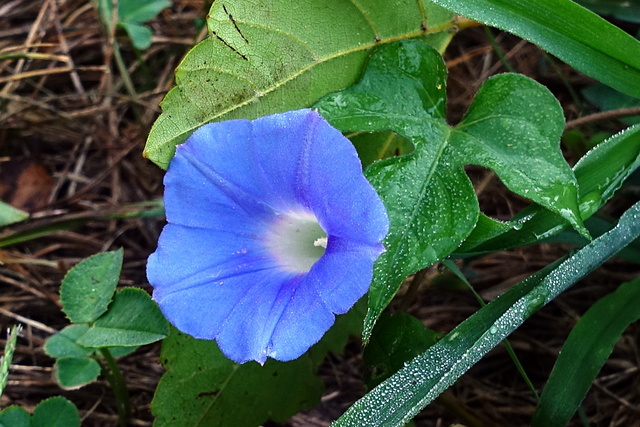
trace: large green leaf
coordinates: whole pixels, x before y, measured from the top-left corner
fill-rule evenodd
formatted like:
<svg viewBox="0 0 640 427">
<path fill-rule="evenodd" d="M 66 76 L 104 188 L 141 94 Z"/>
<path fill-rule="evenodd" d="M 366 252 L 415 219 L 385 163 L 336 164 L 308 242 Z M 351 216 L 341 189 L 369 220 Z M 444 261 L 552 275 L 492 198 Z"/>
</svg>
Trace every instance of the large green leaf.
<svg viewBox="0 0 640 427">
<path fill-rule="evenodd" d="M 590 217 L 619 189 L 622 184 L 640 165 L 640 125 L 635 125 L 615 135 L 592 149 L 575 165 L 574 170 L 578 183 L 580 211 L 583 219 Z M 495 221 L 482 215 L 474 231 L 455 252 L 460 255 L 484 252 L 491 252 L 534 243 L 554 235 L 567 227 L 567 223 L 551 212 L 537 205 L 532 205 L 518 214 L 514 220 L 507 223 Z"/>
<path fill-rule="evenodd" d="M 452 129 L 445 121 L 445 89 L 446 71 L 441 54 L 419 41 L 404 41 L 382 47 L 372 56 L 362 80 L 354 87 L 325 97 L 315 106 L 333 125 L 344 131 L 376 131 L 390 129 L 412 142 L 416 150 L 412 154 L 375 163 L 364 172 L 382 198 L 388 211 L 391 224 L 390 231 L 385 241 L 386 252 L 379 258 L 369 296 L 369 311 L 365 320 L 364 335 L 366 341 L 376 319 L 391 300 L 405 277 L 447 256 L 469 235 L 476 223 L 479 212 L 478 203 L 472 186 L 463 169 L 466 164 L 477 164 L 493 169 L 509 189 L 544 206 L 569 222 L 577 229 L 587 234 L 580 220 L 575 177 L 560 152 L 559 141 L 564 125 L 562 110 L 553 95 L 541 85 L 521 75 L 505 74 L 489 79 L 479 91 L 467 114 L 457 126 Z"/>
<path fill-rule="evenodd" d="M 366 301 L 363 297 L 346 315 L 337 316 L 335 324 L 320 341 L 299 359 L 285 363 L 270 360 L 262 367 L 253 362 L 239 365 L 232 362 L 222 355 L 214 341 L 196 340 L 173 329 L 167 339 L 163 341 L 161 360 L 167 371 L 158 385 L 151 409 L 157 417 L 156 422 L 158 426 L 243 426 L 258 425 L 267 420 L 283 421 L 300 410 L 314 406 L 322 393 L 322 384 L 315 373 L 329 351 L 335 353 L 341 352 L 349 336 L 359 334 L 366 309 Z"/>
<path fill-rule="evenodd" d="M 83 260 L 71 269 L 65 276 L 62 282 L 60 292 L 60 299 L 63 306 L 62 310 L 72 323 L 88 323 L 94 321 L 105 312 L 114 292 L 118 282 L 122 265 L 123 249 L 97 254 Z"/>
<path fill-rule="evenodd" d="M 520 283 L 461 323 L 445 337 L 358 401 L 336 422 L 335 426 L 360 426 L 365 425 L 402 426 L 423 408 L 451 385 L 488 352 L 503 340 L 536 311 L 601 264 L 640 235 L 640 201 L 624 214 L 615 228 L 597 239 L 562 262 L 550 266 Z"/>
<path fill-rule="evenodd" d="M 314 406 L 319 399 L 323 388 L 320 379 L 315 376 L 312 360 L 307 354 L 291 362 L 285 363 L 269 360 L 262 366 L 254 362 L 238 365 L 226 358 L 219 350 L 214 341 L 196 340 L 173 329 L 163 344 L 161 360 L 166 370 L 157 388 L 152 405 L 152 411 L 156 416 L 155 425 L 176 427 L 235 426 L 257 426 L 269 419 L 282 422 L 300 410 Z"/>
<path fill-rule="evenodd" d="M 603 365 L 611 353 L 615 344 L 629 324 L 640 319 L 640 278 L 622 285 L 613 293 L 601 299 L 590 308 L 578 322 L 567 339 L 559 355 L 540 399 L 531 424 L 535 427 L 567 425 Z"/>
<path fill-rule="evenodd" d="M 630 35 L 581 6 L 569 0 L 433 0 L 434 2 L 468 18 L 508 31 L 534 43 L 586 74 L 620 91 L 636 97 L 640 97 L 640 43 Z"/>
<path fill-rule="evenodd" d="M 400 39 L 416 37 L 452 28 L 451 13 L 432 3 L 421 0 L 324 0 L 261 0 L 249 2 L 241 0 L 214 1 L 207 19 L 210 37 L 193 48 L 186 56 L 176 70 L 176 87 L 169 92 L 162 103 L 163 112 L 154 124 L 147 141 L 145 155 L 159 166 L 166 168 L 177 144 L 183 142 L 194 129 L 208 122 L 236 118 L 254 118 L 264 115 L 309 106 L 323 95 L 352 85 L 361 73 L 363 64 L 373 48 Z M 436 42 L 446 44 L 448 35 Z"/>
</svg>

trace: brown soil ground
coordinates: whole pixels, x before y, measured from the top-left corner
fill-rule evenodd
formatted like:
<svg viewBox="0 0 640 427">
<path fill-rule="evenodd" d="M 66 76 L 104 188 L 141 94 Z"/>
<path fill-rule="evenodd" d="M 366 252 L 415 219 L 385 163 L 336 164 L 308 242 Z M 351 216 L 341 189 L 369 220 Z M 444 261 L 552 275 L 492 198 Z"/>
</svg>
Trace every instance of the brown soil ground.
<svg viewBox="0 0 640 427">
<path fill-rule="evenodd" d="M 80 260 L 98 252 L 123 247 L 125 260 L 120 284 L 150 290 L 144 274 L 147 256 L 154 250 L 163 222 L 160 218 L 108 219 L 110 215 L 132 211 L 127 204 L 161 198 L 163 172 L 141 156 L 148 130 L 159 113 L 159 102 L 173 83 L 173 71 L 188 48 L 207 35 L 194 24 L 205 16 L 208 8 L 199 0 L 177 0 L 150 23 L 154 34 L 152 47 L 136 55 L 123 33 L 105 34 L 92 4 L 86 0 L 6 0 L 0 3 L 0 198 L 32 213 L 29 222 L 1 231 L 2 236 L 53 227 L 36 238 L 0 248 L 0 331 L 18 322 L 24 324 L 1 407 L 16 403 L 32 410 L 37 403 L 50 396 L 64 395 L 78 406 L 85 426 L 117 425 L 113 394 L 103 379 L 76 391 L 62 391 L 52 379 L 53 360 L 42 352 L 45 339 L 68 324 L 60 310 L 58 291 L 63 274 Z M 415 421 L 418 426 L 443 426 L 455 423 L 479 426 L 526 426 L 535 408 L 535 400 L 502 347 L 495 349 L 450 389 L 449 395 L 426 408 Z M 639 265 L 613 259 L 527 321 L 509 340 L 535 386 L 541 391 L 565 338 L 582 313 L 600 297 L 614 290 L 619 284 L 638 276 Z M 583 403 L 584 416 L 592 426 L 640 426 L 640 324 L 629 326 Z M 507 71 L 482 28 L 471 28 L 457 35 L 448 51 L 450 122 L 458 122 L 479 86 L 488 76 Z M 591 106 L 572 95 L 593 82 L 528 43 L 493 30 L 498 45 L 512 67 L 548 86 L 562 102 L 568 120 L 594 112 Z M 466 265 L 473 285 L 487 301 L 572 249 L 568 244 L 543 244 L 480 257 Z M 342 355 L 331 355 L 319 371 L 327 386 L 320 406 L 295 416 L 287 424 L 293 426 L 327 426 L 364 392 L 360 346 L 354 340 Z M 434 267 L 413 299 L 399 298 L 400 303 L 431 328 L 445 333 L 478 309 L 470 293 L 438 287 L 432 280 L 442 274 Z M 151 345 L 119 360 L 131 391 L 134 414 L 131 426 L 148 426 L 154 421 L 149 406 L 163 369 L 158 362 L 160 345 Z M 493 173 L 477 168 L 470 168 L 485 213 L 505 220 L 528 203 L 507 192 Z M 615 132 L 624 126 L 611 119 L 580 128 L 588 135 L 601 131 Z M 136 92 L 128 90 L 114 56 L 114 36 Z M 631 202 L 623 197 L 608 206 L 608 214 L 617 215 Z M 11 58 L 2 55 L 28 52 L 31 57 Z M 571 162 L 577 160 L 573 153 L 566 153 Z"/>
</svg>

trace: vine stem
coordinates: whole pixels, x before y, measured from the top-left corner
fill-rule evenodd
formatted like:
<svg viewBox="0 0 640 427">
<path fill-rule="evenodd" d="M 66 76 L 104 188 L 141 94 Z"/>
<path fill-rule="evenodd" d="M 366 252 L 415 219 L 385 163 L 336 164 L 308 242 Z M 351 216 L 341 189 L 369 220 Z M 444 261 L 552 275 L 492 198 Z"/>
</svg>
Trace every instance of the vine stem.
<svg viewBox="0 0 640 427">
<path fill-rule="evenodd" d="M 565 126 L 565 130 L 571 129 L 585 124 L 600 121 L 611 119 L 617 119 L 631 116 L 640 115 L 640 107 L 631 107 L 629 108 L 624 108 L 612 110 L 596 113 L 586 116 L 575 119 L 567 122 Z"/>
<path fill-rule="evenodd" d="M 101 348 L 100 351 L 108 367 L 108 369 L 103 368 L 103 373 L 110 385 L 115 395 L 120 427 L 126 427 L 131 411 L 129 394 L 124 377 L 113 356 L 107 348 Z"/>
</svg>

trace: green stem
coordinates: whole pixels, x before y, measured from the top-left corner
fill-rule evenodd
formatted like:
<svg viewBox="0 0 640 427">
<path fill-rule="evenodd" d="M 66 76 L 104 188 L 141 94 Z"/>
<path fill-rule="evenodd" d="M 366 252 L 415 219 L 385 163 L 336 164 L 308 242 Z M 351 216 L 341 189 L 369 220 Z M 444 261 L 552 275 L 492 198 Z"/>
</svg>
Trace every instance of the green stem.
<svg viewBox="0 0 640 427">
<path fill-rule="evenodd" d="M 508 340 L 505 339 L 502 343 L 524 381 L 537 400 L 539 400 L 539 395 L 535 387 L 532 383 Z M 482 308 L 486 305 L 484 301 L 478 293 L 473 288 L 464 275 L 453 261 L 449 260 L 443 260 L 442 263 L 444 265 L 460 279 L 461 279 L 472 293 Z"/>
<path fill-rule="evenodd" d="M 584 114 L 584 107 L 581 98 L 574 88 L 570 81 L 566 76 L 562 69 L 557 63 L 554 57 L 543 51 L 545 58 L 548 62 L 552 68 L 557 74 L 560 78 L 562 82 L 576 106 L 581 116 Z"/>
<path fill-rule="evenodd" d="M 136 101 L 138 98 L 135 88 L 128 71 L 125 63 L 122 57 L 117 40 L 114 39 L 113 48 L 113 54 L 121 77 L 126 90 L 133 100 Z M 140 122 L 140 113 L 138 107 L 135 103 L 132 106 L 132 110 L 138 121 Z"/>
<path fill-rule="evenodd" d="M 484 29 L 485 34 L 489 41 L 494 51 L 498 57 L 501 63 L 506 67 L 509 72 L 515 73 L 517 72 L 510 63 L 502 51 L 491 31 L 488 27 L 485 26 Z"/>
<path fill-rule="evenodd" d="M 101 348 L 100 351 L 106 362 L 109 369 L 104 369 L 103 372 L 107 380 L 110 384 L 115 395 L 120 427 L 126 427 L 131 412 L 129 394 L 124 377 L 113 356 L 107 348 Z"/>
</svg>

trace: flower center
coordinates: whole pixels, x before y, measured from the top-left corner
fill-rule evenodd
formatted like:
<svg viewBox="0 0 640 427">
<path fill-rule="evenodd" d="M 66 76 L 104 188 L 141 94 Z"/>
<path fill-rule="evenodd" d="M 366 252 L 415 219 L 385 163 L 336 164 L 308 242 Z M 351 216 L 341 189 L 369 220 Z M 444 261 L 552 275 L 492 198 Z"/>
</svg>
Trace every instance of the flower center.
<svg viewBox="0 0 640 427">
<path fill-rule="evenodd" d="M 326 249 L 328 240 L 326 232 L 322 229 L 315 216 L 309 213 L 287 213 L 278 217 L 267 233 L 266 244 L 269 251 L 280 265 L 285 269 L 292 272 L 301 273 L 309 271 L 315 262 L 322 257 Z"/>
</svg>

